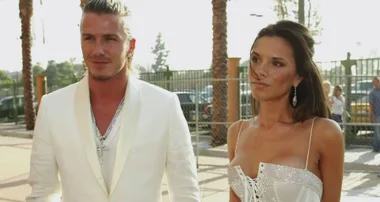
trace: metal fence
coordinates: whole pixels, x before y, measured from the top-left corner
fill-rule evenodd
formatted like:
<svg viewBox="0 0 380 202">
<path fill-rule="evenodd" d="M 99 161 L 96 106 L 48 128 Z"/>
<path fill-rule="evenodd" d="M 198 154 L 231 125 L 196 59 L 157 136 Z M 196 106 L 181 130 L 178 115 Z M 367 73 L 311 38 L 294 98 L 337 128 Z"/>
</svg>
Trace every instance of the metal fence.
<svg viewBox="0 0 380 202">
<path fill-rule="evenodd" d="M 230 113 L 236 113 L 239 119 L 247 119 L 252 118 L 251 107 L 251 96 L 247 73 L 247 67 L 240 67 L 240 74 L 239 78 L 227 79 L 213 79 L 211 70 L 168 71 L 152 73 L 140 73 L 140 79 L 174 92 L 178 95 L 184 115 L 189 125 L 198 155 L 207 149 L 214 148 L 225 145 L 228 127 L 234 122 L 228 121 L 228 117 Z M 380 125 L 372 122 L 369 113 L 369 92 L 373 89 L 372 81 L 374 77 L 379 75 L 380 71 L 380 58 L 362 59 L 354 60 L 350 59 L 348 54 L 347 59 L 341 61 L 319 62 L 317 64 L 324 79 L 331 83 L 330 98 L 335 86 L 340 85 L 343 90 L 345 101 L 344 103 L 346 112 L 340 124 L 344 133 L 346 146 L 351 147 L 362 147 L 371 148 L 372 137 L 375 135 L 374 126 Z M 11 83 L 0 83 L 0 94 L 2 98 L 11 96 L 16 97 L 23 94 L 22 85 L 18 82 Z M 65 82 L 60 82 L 60 85 L 53 85 L 47 90 L 50 92 L 73 83 L 75 81 L 69 81 Z M 235 83 L 238 87 L 238 91 L 232 94 L 227 90 L 227 86 Z M 236 99 L 238 106 L 229 105 L 232 98 Z M 222 106 L 216 111 L 214 105 Z M 228 156 L 224 153 L 222 156 Z"/>
<path fill-rule="evenodd" d="M 211 71 L 207 70 L 187 71 L 177 71 L 165 72 L 157 74 L 150 73 L 142 74 L 141 79 L 162 87 L 173 92 L 176 92 L 180 99 L 183 112 L 189 124 L 195 146 L 197 157 L 204 155 L 210 149 L 221 151 L 218 155 L 222 157 L 227 157 L 226 146 L 226 136 L 228 127 L 234 122 L 228 122 L 228 114 L 233 113 L 227 101 L 229 97 L 237 97 L 239 105 L 236 109 L 239 119 L 247 119 L 252 118 L 251 107 L 251 97 L 250 88 L 248 82 L 247 67 L 240 67 L 240 76 L 236 79 L 212 79 Z M 374 128 L 380 124 L 372 122 L 369 113 L 369 93 L 373 88 L 372 79 L 380 74 L 380 58 L 350 60 L 349 56 L 346 60 L 325 62 L 318 62 L 317 65 L 324 80 L 331 84 L 330 88 L 329 99 L 333 97 L 334 88 L 339 85 L 343 91 L 345 113 L 343 113 L 342 122 L 340 122 L 345 139 L 346 148 L 365 148 L 371 151 L 373 135 L 376 135 Z M 238 82 L 239 90 L 236 94 L 228 94 L 227 84 L 235 81 Z M 213 109 L 213 104 L 217 104 L 225 108 L 216 112 Z M 224 88 L 215 90 L 214 87 L 220 85 Z M 214 103 L 213 98 L 219 98 Z"/>
<path fill-rule="evenodd" d="M 9 80 L 5 81 L 0 81 L 0 122 L 15 122 L 16 124 L 25 122 L 24 115 L 24 90 L 23 85 L 21 80 L 14 79 L 10 81 Z M 71 84 L 75 82 L 75 80 L 66 80 L 62 81 L 51 82 L 53 84 L 47 87 L 47 93 L 49 93 Z M 34 100 L 35 108 L 37 105 L 37 92 L 38 91 L 34 90 Z M 33 87 L 36 89 L 36 86 Z"/>
</svg>

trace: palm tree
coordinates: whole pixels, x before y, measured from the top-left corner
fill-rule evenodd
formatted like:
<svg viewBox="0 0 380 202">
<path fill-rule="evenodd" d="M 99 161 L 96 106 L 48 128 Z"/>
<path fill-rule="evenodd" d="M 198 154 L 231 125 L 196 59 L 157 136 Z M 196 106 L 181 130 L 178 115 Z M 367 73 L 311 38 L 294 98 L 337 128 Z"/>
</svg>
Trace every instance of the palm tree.
<svg viewBox="0 0 380 202">
<path fill-rule="evenodd" d="M 19 0 L 19 7 L 21 23 L 21 29 L 22 51 L 22 60 L 23 64 L 22 71 L 23 79 L 25 111 L 26 130 L 33 130 L 35 125 L 35 111 L 33 101 L 34 103 L 34 92 L 32 68 L 31 55 L 32 40 L 31 27 L 31 20 L 33 13 L 33 0 Z"/>
<path fill-rule="evenodd" d="M 224 124 L 220 124 L 227 121 L 227 66 L 228 59 L 227 50 L 227 15 L 226 11 L 227 7 L 227 0 L 212 0 L 213 18 L 212 24 L 213 26 L 213 47 L 212 58 L 213 96 L 212 103 L 213 107 L 212 116 L 212 122 L 216 122 L 219 124 L 213 124 L 212 127 L 212 145 L 215 146 L 221 145 L 227 142 L 226 134 L 227 136 L 227 126 Z"/>
</svg>

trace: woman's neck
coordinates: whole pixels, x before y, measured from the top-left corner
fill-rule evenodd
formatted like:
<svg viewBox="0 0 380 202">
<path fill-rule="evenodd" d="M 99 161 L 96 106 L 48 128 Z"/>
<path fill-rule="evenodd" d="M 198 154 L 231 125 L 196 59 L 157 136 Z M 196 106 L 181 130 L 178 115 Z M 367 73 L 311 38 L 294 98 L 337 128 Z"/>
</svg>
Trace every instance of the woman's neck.
<svg viewBox="0 0 380 202">
<path fill-rule="evenodd" d="M 274 126 L 277 122 L 286 123 L 293 123 L 293 108 L 289 105 L 288 100 L 287 98 L 280 101 L 270 101 L 260 102 L 260 108 L 258 116 L 258 120 L 257 120 L 260 126 L 262 126 L 266 128 L 270 128 Z"/>
</svg>

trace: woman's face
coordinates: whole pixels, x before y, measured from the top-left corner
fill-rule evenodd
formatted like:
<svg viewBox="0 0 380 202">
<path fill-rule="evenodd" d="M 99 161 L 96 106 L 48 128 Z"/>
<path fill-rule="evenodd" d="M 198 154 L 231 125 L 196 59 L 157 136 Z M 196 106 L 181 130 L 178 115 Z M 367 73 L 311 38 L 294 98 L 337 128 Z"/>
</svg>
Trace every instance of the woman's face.
<svg viewBox="0 0 380 202">
<path fill-rule="evenodd" d="M 302 80 L 302 78 L 297 76 L 296 71 L 296 66 L 292 48 L 288 42 L 279 37 L 269 37 L 265 36 L 257 40 L 251 52 L 249 76 L 252 95 L 256 100 L 263 101 L 275 100 L 284 98 L 288 99 L 291 88 L 297 86 Z"/>
<path fill-rule="evenodd" d="M 323 90 L 325 95 L 329 95 L 330 93 L 331 85 L 328 83 L 324 83 L 323 86 Z"/>
<path fill-rule="evenodd" d="M 341 96 L 342 92 L 342 89 L 340 88 L 335 88 L 335 92 L 336 96 L 339 96 L 337 97 Z"/>
</svg>

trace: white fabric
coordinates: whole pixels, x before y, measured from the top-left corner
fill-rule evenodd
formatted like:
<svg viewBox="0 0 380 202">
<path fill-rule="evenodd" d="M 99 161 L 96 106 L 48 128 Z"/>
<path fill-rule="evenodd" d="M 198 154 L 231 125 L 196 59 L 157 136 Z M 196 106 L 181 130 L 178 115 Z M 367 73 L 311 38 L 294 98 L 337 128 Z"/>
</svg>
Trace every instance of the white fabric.
<svg viewBox="0 0 380 202">
<path fill-rule="evenodd" d="M 312 137 L 312 131 L 315 120 L 314 118 L 311 126 L 306 157 L 305 168 L 303 169 L 268 163 L 260 162 L 257 174 L 257 178 L 253 179 L 246 175 L 243 171 L 240 165 L 234 166 L 228 168 L 228 178 L 230 186 L 236 195 L 240 198 L 241 202 L 316 202 L 320 202 L 323 190 L 322 181 L 314 174 L 308 170 L 307 171 Z M 238 146 L 239 138 L 243 126 L 241 126 L 238 134 L 236 147 Z"/>
<path fill-rule="evenodd" d="M 116 155 L 116 151 L 118 140 L 120 124 L 120 120 L 118 117 L 117 119 L 107 138 L 104 142 L 104 145 L 106 148 L 108 150 L 103 152 L 103 164 L 101 164 L 100 163 L 102 172 L 105 182 L 107 189 L 108 193 L 111 188 L 113 171 L 114 169 L 114 164 Z M 100 141 L 97 137 L 96 139 L 95 137 L 97 145 L 100 145 Z M 99 158 L 99 154 L 98 152 L 98 156 Z"/>
<path fill-rule="evenodd" d="M 200 194 L 197 177 L 194 153 L 188 127 L 176 95 L 160 88 L 131 77 L 128 83 L 125 100 L 125 104 L 120 114 L 120 124 L 110 188 L 107 189 L 108 180 L 103 176 L 96 149 L 94 129 L 92 123 L 89 96 L 88 78 L 86 77 L 79 82 L 44 96 L 40 105 L 33 138 L 29 180 L 32 190 L 31 194 L 27 197 L 26 202 L 52 202 L 54 198 L 61 197 L 63 202 L 81 202 L 85 201 L 98 202 L 161 202 L 161 187 L 164 174 L 166 170 L 170 199 L 174 202 L 200 202 Z M 59 181 L 58 174 L 59 173 L 61 181 Z"/>
<path fill-rule="evenodd" d="M 339 99 L 334 96 L 332 96 L 333 102 L 332 106 L 331 107 L 331 113 L 341 115 L 343 114 L 344 106 L 344 98 L 343 101 Z"/>
<path fill-rule="evenodd" d="M 320 202 L 322 195 L 322 183 L 319 178 L 306 169 L 301 169 L 266 163 L 260 163 L 259 170 L 257 178 L 253 179 L 245 175 L 240 166 L 230 167 L 228 172 L 229 182 L 231 187 L 235 193 L 241 200 L 241 202 L 309 202 Z"/>
</svg>

